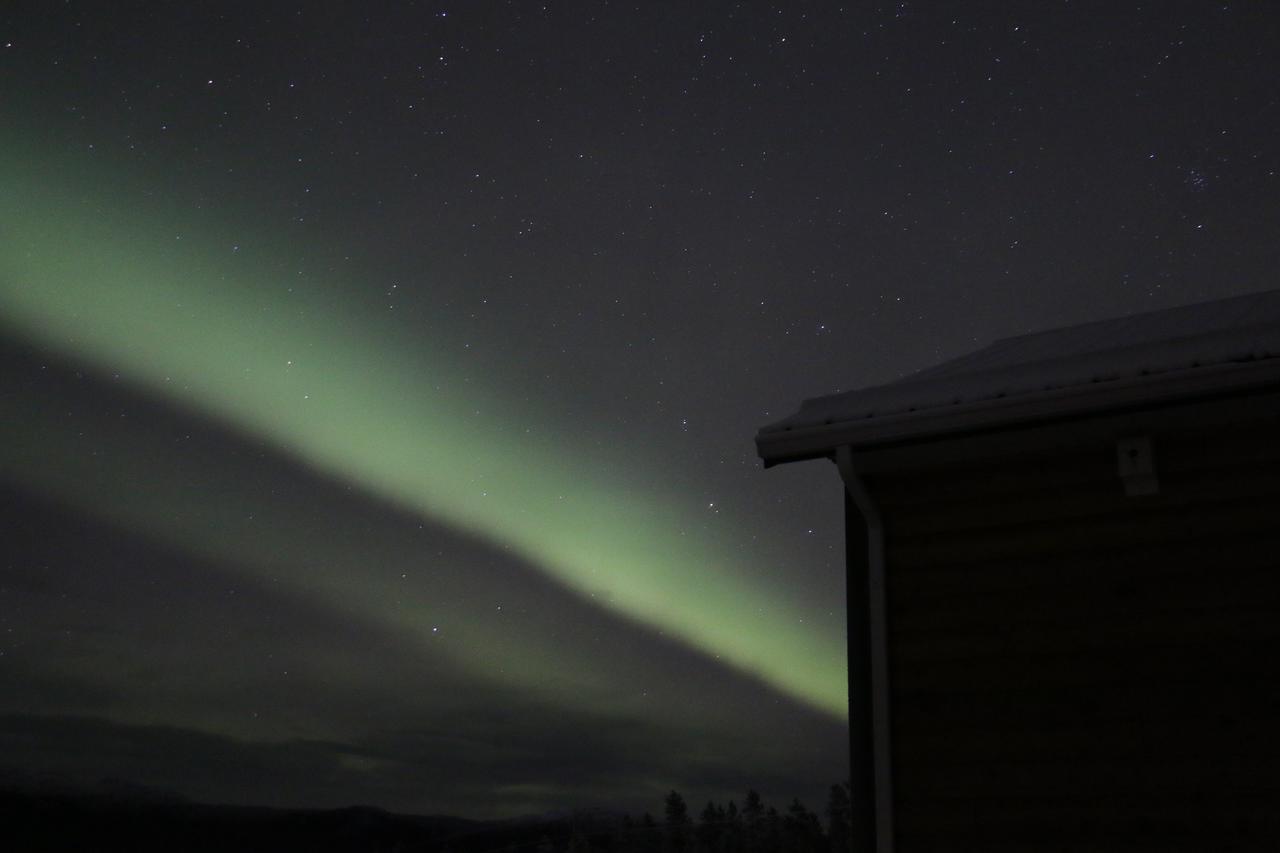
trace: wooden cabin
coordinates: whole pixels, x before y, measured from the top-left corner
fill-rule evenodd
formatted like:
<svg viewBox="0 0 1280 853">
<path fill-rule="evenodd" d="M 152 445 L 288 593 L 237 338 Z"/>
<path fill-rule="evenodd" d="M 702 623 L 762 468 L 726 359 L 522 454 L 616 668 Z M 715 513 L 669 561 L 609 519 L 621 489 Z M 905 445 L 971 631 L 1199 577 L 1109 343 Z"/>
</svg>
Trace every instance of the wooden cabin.
<svg viewBox="0 0 1280 853">
<path fill-rule="evenodd" d="M 1280 851 L 1280 420 L 1280 290 L 1011 338 L 894 383 L 805 401 L 795 415 L 759 430 L 756 444 L 766 466 L 825 457 L 834 461 L 846 487 L 851 742 L 859 850 L 935 853 L 942 851 Z"/>
</svg>

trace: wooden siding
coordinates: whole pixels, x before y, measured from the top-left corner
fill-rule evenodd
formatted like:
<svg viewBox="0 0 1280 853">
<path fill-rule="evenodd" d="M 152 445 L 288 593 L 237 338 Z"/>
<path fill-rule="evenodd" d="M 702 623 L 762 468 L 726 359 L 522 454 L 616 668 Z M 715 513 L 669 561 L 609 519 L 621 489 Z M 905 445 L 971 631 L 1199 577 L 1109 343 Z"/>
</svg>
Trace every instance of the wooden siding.
<svg viewBox="0 0 1280 853">
<path fill-rule="evenodd" d="M 1115 443 L 1097 443 L 996 461 L 972 462 L 907 474 L 868 477 L 886 520 L 895 816 L 899 853 L 1008 850 L 1079 851 L 1280 850 L 1280 496 L 1280 420 L 1269 417 L 1247 428 L 1207 433 L 1151 431 L 1160 494 L 1128 498 L 1116 470 Z"/>
</svg>

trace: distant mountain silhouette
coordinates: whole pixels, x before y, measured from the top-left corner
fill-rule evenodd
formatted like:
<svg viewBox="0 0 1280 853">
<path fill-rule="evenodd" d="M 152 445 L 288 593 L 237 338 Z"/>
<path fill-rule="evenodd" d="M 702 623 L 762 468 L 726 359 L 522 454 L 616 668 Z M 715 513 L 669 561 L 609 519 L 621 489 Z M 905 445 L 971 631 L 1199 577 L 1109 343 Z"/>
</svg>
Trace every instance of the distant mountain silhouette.
<svg viewBox="0 0 1280 853">
<path fill-rule="evenodd" d="M 450 817 L 406 816 L 362 806 L 331 810 L 293 810 L 191 803 L 169 793 L 118 780 L 109 780 L 103 785 L 78 791 L 54 785 L 33 789 L 0 788 L 0 826 L 4 826 L 5 848 L 27 852 L 128 850 L 146 853 L 237 851 L 271 853 L 355 853 L 359 852 L 432 853 L 447 850 L 465 851 L 487 849 L 464 841 L 466 836 L 482 835 L 488 824 Z"/>
<path fill-rule="evenodd" d="M 95 787 L 84 792 L 90 794 L 96 793 L 107 798 L 136 803 L 167 803 L 172 804 L 189 803 L 189 799 L 181 793 L 170 789 L 141 784 L 134 781 L 105 776 Z"/>
<path fill-rule="evenodd" d="M 477 821 L 454 817 L 401 815 L 364 805 L 328 810 L 310 810 L 203 804 L 187 801 L 179 794 L 118 779 L 105 779 L 95 786 L 78 786 L 55 779 L 28 779 L 18 788 L 11 779 L 0 781 L 0 818 L 6 849 L 34 853 L 122 850 L 134 853 L 209 853 L 229 851 L 240 853 L 481 853 L 485 851 L 561 851 L 576 832 L 610 833 L 623 816 L 601 810 L 561 811 L 502 820 Z"/>
<path fill-rule="evenodd" d="M 36 853 L 122 850 L 132 853 L 222 853 L 506 853 L 588 853 L 595 850 L 652 853 L 670 849 L 674 839 L 681 850 L 768 853 L 785 848 L 790 853 L 821 853 L 844 848 L 838 840 L 833 847 L 814 816 L 795 800 L 785 815 L 764 806 L 752 790 L 741 813 L 731 801 L 727 810 L 709 803 L 696 825 L 684 808 L 683 798 L 674 791 L 666 798 L 667 819 L 661 826 L 647 814 L 639 819 L 604 809 L 564 810 L 503 820 L 481 821 L 445 816 L 407 816 L 364 805 L 328 810 L 285 809 L 193 803 L 174 793 L 113 778 L 79 789 L 56 780 L 30 780 L 22 787 L 0 777 L 0 819 L 6 849 Z M 673 825 L 673 804 L 678 805 L 682 818 Z"/>
</svg>

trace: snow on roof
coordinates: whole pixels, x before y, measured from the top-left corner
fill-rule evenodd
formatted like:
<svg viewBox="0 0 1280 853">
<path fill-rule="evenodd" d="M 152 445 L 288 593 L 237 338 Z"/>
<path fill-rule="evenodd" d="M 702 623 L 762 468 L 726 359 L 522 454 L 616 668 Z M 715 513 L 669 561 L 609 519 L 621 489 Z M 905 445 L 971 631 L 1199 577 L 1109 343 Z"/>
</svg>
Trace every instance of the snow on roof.
<svg viewBox="0 0 1280 853">
<path fill-rule="evenodd" d="M 757 437 L 758 451 L 767 464 L 826 455 L 835 446 L 875 440 L 902 440 L 957 428 L 961 423 L 988 426 L 1020 420 L 1019 411 L 1085 412 L 1117 407 L 1150 397 L 1153 385 L 1173 392 L 1171 381 L 1195 378 L 1198 389 L 1211 374 L 1238 377 L 1240 366 L 1266 367 L 1268 375 L 1280 367 L 1280 289 L 1003 339 L 969 354 L 887 384 L 805 400 L 796 414 L 761 429 Z M 1182 381 L 1184 392 L 1192 386 Z"/>
</svg>

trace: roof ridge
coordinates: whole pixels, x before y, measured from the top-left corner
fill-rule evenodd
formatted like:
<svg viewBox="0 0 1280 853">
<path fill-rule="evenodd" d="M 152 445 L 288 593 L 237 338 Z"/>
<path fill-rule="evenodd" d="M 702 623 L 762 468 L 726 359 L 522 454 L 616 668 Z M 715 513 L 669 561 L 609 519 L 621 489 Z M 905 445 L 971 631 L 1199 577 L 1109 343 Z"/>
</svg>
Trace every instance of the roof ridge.
<svg viewBox="0 0 1280 853">
<path fill-rule="evenodd" d="M 883 384 L 807 399 L 792 416 L 761 428 L 757 441 L 794 430 L 813 432 L 873 429 L 879 419 L 921 419 L 919 429 L 926 431 L 930 413 L 955 407 L 984 410 L 988 418 L 999 420 L 998 410 L 1009 400 L 1046 396 L 1080 398 L 1072 405 L 1108 408 L 1121 396 L 1142 397 L 1142 386 L 1181 376 L 1194 385 L 1215 371 L 1252 362 L 1270 371 L 1280 362 L 1280 290 L 1269 290 L 1002 339 L 935 366 Z M 1134 387 L 1099 397 L 1093 389 Z"/>
</svg>

